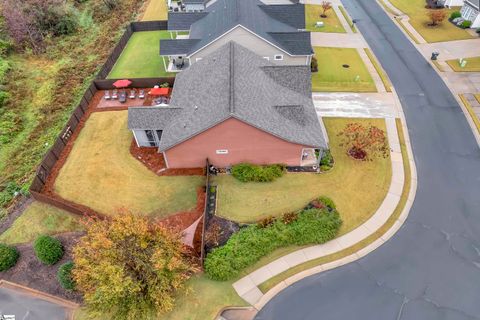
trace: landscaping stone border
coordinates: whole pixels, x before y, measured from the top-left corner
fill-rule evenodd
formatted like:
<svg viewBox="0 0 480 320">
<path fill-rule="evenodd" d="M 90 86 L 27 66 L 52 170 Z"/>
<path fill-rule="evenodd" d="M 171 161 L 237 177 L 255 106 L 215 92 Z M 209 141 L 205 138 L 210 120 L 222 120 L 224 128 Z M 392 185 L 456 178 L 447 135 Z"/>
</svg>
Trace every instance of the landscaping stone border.
<svg viewBox="0 0 480 320">
<path fill-rule="evenodd" d="M 233 287 L 242 298 L 257 309 L 261 309 L 265 304 L 279 292 L 295 282 L 313 274 L 328 270 L 354 261 L 366 255 L 380 246 L 393 236 L 406 220 L 414 199 L 416 190 L 416 169 L 404 116 L 401 111 L 402 124 L 407 150 L 408 159 L 411 169 L 411 187 L 406 204 L 399 218 L 387 232 L 375 241 L 352 255 L 313 268 L 299 273 L 281 282 L 264 295 L 257 286 L 275 276 L 293 267 L 308 261 L 338 252 L 359 242 L 371 235 L 384 225 L 396 208 L 400 200 L 404 184 L 404 172 L 403 161 L 396 124 L 395 118 L 386 119 L 387 133 L 391 150 L 390 157 L 392 164 L 392 183 L 385 199 L 375 214 L 363 224 L 347 234 L 323 244 L 309 247 L 293 252 L 270 263 L 258 269 L 234 283 Z"/>
</svg>

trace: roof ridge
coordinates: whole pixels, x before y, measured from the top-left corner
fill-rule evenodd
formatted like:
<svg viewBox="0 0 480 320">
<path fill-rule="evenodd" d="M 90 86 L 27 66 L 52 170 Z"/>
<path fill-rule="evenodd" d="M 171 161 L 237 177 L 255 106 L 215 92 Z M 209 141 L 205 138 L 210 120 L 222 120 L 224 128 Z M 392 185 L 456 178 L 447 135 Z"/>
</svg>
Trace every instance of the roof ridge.
<svg viewBox="0 0 480 320">
<path fill-rule="evenodd" d="M 235 107 L 234 102 L 235 104 L 234 97 L 235 99 L 234 92 L 234 84 L 235 86 L 234 79 L 234 71 L 235 73 L 234 64 L 234 49 L 235 47 L 233 42 L 232 41 L 229 43 L 230 49 L 230 62 L 230 76 L 229 83 L 230 87 L 229 90 L 230 94 L 229 99 L 229 110 L 231 114 L 235 112 Z"/>
</svg>

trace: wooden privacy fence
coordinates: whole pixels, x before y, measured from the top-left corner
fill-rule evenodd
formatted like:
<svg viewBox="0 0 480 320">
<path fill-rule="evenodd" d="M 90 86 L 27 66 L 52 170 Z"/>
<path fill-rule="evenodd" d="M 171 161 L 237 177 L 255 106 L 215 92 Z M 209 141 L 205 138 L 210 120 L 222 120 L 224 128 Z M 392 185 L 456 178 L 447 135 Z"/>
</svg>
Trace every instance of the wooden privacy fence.
<svg viewBox="0 0 480 320">
<path fill-rule="evenodd" d="M 36 171 L 36 174 L 29 190 L 32 195 L 35 199 L 55 206 L 75 214 L 84 214 L 89 208 L 73 204 L 59 198 L 42 193 L 49 177 L 66 146 L 69 140 L 74 133 L 88 109 L 90 104 L 96 93 L 100 90 L 112 89 L 114 80 L 109 80 L 105 79 L 108 75 L 134 32 L 163 30 L 167 30 L 167 21 L 150 21 L 146 22 L 136 22 L 130 23 L 109 57 L 102 67 L 95 79 L 86 90 L 78 105 L 73 111 L 71 116 L 52 146 L 42 160 Z M 174 78 L 150 78 L 132 79 L 132 87 L 137 88 L 146 88 L 166 82 L 173 86 Z"/>
</svg>

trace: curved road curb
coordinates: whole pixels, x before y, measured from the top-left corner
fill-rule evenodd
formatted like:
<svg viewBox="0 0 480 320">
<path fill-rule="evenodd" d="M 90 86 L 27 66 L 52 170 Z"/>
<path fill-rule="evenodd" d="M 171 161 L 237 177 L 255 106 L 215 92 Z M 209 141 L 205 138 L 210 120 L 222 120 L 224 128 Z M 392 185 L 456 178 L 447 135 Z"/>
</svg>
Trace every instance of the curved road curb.
<svg viewBox="0 0 480 320">
<path fill-rule="evenodd" d="M 280 258 L 258 269 L 234 283 L 233 287 L 242 298 L 256 308 L 261 309 L 271 298 L 290 285 L 310 275 L 331 269 L 354 261 L 368 254 L 380 246 L 393 236 L 406 220 L 415 196 L 417 183 L 416 169 L 405 119 L 401 106 L 397 98 L 398 106 L 407 150 L 407 154 L 411 169 L 411 186 L 405 207 L 399 217 L 388 231 L 372 243 L 355 253 L 346 257 L 327 263 L 299 273 L 281 282 L 264 295 L 257 286 L 275 276 L 293 267 L 308 261 L 341 251 L 363 240 L 375 232 L 384 225 L 393 213 L 399 203 L 404 184 L 404 175 L 403 160 L 399 142 L 395 119 L 386 119 L 388 137 L 391 149 L 390 156 L 392 163 L 392 182 L 386 197 L 379 208 L 373 216 L 363 224 L 347 234 L 323 244 L 298 250 Z"/>
</svg>

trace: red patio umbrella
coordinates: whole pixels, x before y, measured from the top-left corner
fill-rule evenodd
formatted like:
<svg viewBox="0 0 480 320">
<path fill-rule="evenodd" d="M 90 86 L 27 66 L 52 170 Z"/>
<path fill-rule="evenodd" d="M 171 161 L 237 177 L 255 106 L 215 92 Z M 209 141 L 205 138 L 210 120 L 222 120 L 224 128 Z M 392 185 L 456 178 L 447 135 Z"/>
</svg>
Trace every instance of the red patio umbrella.
<svg viewBox="0 0 480 320">
<path fill-rule="evenodd" d="M 150 96 L 151 95 L 157 96 L 168 95 L 169 91 L 169 88 L 152 88 L 149 92 Z"/>
<path fill-rule="evenodd" d="M 122 80 L 118 80 L 113 83 L 113 87 L 114 86 L 117 88 L 124 88 L 129 86 L 132 82 L 130 80 L 124 79 Z"/>
</svg>

